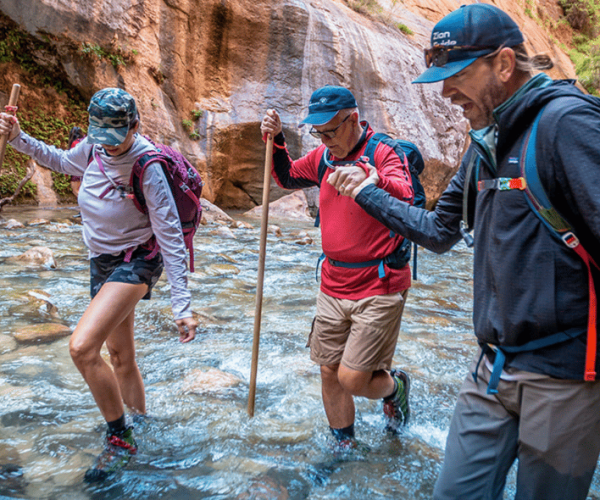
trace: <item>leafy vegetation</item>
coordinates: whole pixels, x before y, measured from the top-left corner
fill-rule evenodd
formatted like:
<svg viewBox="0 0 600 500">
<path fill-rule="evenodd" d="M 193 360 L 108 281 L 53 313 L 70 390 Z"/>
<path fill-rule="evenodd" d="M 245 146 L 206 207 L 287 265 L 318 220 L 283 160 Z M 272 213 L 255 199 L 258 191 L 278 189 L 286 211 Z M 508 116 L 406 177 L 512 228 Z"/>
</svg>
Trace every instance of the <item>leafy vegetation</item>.
<svg viewBox="0 0 600 500">
<path fill-rule="evenodd" d="M 35 61 L 33 55 L 36 53 L 44 53 L 52 57 L 56 57 L 56 51 L 52 45 L 48 37 L 43 40 L 36 39 L 22 30 L 13 22 L 0 12 L 0 63 L 11 62 L 15 62 L 29 74 L 32 81 L 38 85 L 55 88 L 59 93 L 65 90 L 61 79 L 57 77 L 55 72 L 47 70 L 41 72 L 39 66 Z"/>
<path fill-rule="evenodd" d="M 381 13 L 383 9 L 376 0 L 346 0 L 349 7 L 358 12 L 364 14 L 374 14 Z"/>
<path fill-rule="evenodd" d="M 99 59 L 105 59 L 111 63 L 116 68 L 121 65 L 125 65 L 129 63 L 133 62 L 134 57 L 138 52 L 135 50 L 128 50 L 124 49 L 120 46 L 118 46 L 112 50 L 101 47 L 100 45 L 84 42 L 81 47 L 80 52 L 86 56 L 92 57 L 96 57 Z"/>
<path fill-rule="evenodd" d="M 74 125 L 80 126 L 87 122 L 87 112 L 83 103 L 70 100 L 67 115 L 67 120 L 46 114 L 41 106 L 32 110 L 22 107 L 18 110 L 19 123 L 23 130 L 34 137 L 54 146 L 66 149 L 69 132 Z M 24 177 L 26 170 L 26 164 L 29 159 L 26 155 L 17 152 L 11 147 L 7 145 L 5 160 L 0 173 L 0 198 L 12 195 L 20 180 Z M 72 196 L 69 182 L 70 176 L 59 173 L 52 172 L 53 188 L 60 198 Z M 36 192 L 36 186 L 28 180 L 17 199 L 23 201 L 34 196 Z"/>
<path fill-rule="evenodd" d="M 569 51 L 569 55 L 575 66 L 576 72 L 582 85 L 592 94 L 600 95 L 600 0 L 561 0 L 560 3 L 565 13 L 566 19 L 572 28 L 578 32 L 573 38 L 574 47 Z"/>
<path fill-rule="evenodd" d="M 87 123 L 86 104 L 76 89 L 69 85 L 66 76 L 57 68 L 40 66 L 33 57 L 41 55 L 43 60 L 53 60 L 58 57 L 48 35 L 41 40 L 34 38 L 22 30 L 11 20 L 0 13 L 0 66 L 15 64 L 19 67 L 20 82 L 22 87 L 17 117 L 23 130 L 34 137 L 61 148 L 67 148 L 68 133 L 73 125 L 81 126 Z M 25 176 L 28 157 L 16 152 L 9 144 L 6 149 L 4 163 L 0 167 L 0 198 L 11 196 L 19 183 Z M 28 107 L 27 89 L 45 89 L 48 102 L 47 107 L 37 106 L 33 108 Z M 59 197 L 72 196 L 68 183 L 69 177 L 62 174 L 55 174 L 53 186 Z M 29 180 L 24 186 L 16 201 L 23 202 L 32 199 L 36 193 L 36 186 Z"/>
<path fill-rule="evenodd" d="M 400 31 L 407 35 L 413 35 L 414 33 L 409 27 L 402 23 L 397 23 L 396 26 Z"/>
<path fill-rule="evenodd" d="M 395 8 L 399 0 L 391 0 L 391 9 L 386 12 L 383 7 L 379 4 L 377 0 L 345 0 L 348 6 L 355 11 L 392 27 L 396 28 L 403 33 L 410 36 L 415 33 L 406 25 L 393 19 L 392 12 Z"/>
</svg>

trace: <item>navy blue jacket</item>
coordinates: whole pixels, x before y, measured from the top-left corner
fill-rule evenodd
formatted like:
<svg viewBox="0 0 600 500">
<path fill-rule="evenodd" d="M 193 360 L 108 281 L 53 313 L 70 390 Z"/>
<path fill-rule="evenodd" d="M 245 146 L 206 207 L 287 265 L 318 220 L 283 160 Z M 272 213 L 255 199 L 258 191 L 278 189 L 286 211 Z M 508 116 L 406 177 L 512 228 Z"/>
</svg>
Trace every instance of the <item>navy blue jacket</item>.
<svg viewBox="0 0 600 500">
<path fill-rule="evenodd" d="M 589 299 L 587 269 L 580 258 L 545 227 L 527 204 L 524 192 L 518 190 L 504 191 L 470 189 L 469 226 L 474 228 L 474 330 L 480 344 L 490 343 L 501 346 L 516 346 L 564 331 L 573 339 L 535 351 L 507 354 L 507 366 L 566 379 L 583 379 Z M 496 177 L 520 177 L 519 164 L 524 135 L 542 107 L 548 105 L 541 119 L 536 142 L 538 172 L 552 204 L 571 224 L 586 250 L 600 264 L 600 100 L 584 95 L 569 81 L 545 81 L 545 87 L 530 83 L 544 83 L 545 75 L 538 75 L 525 86 L 518 99 L 511 99 L 494 111 L 498 134 L 496 154 L 497 167 L 484 155 L 478 179 Z M 369 186 L 361 191 L 355 201 L 369 213 L 393 230 L 424 247 L 438 253 L 445 252 L 461 239 L 459 229 L 462 218 L 463 189 L 468 158 L 473 149 L 481 153 L 481 146 L 474 139 L 458 171 L 441 197 L 434 211 L 428 212 L 401 202 L 374 186 Z M 596 289 L 600 287 L 600 273 L 595 273 Z"/>
</svg>

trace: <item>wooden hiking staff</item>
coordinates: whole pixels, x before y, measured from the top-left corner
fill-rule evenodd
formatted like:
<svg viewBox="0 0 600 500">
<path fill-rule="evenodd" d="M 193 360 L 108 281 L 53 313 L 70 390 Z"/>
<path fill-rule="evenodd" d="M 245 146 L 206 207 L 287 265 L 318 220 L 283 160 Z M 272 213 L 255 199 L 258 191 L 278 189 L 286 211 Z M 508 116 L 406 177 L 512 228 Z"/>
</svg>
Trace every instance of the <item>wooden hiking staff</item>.
<svg viewBox="0 0 600 500">
<path fill-rule="evenodd" d="M 250 382 L 248 405 L 248 413 L 250 417 L 254 417 L 254 409 L 259 350 L 263 287 L 266 250 L 269 202 L 269 195 L 273 148 L 273 137 L 269 134 L 267 138 L 265 160 L 265 165 L 263 187 L 262 211 L 260 243 L 259 259 L 255 309 L 254 328 Z"/>
<path fill-rule="evenodd" d="M 16 108 L 21 88 L 19 84 L 13 84 L 8 104 L 6 107 L 6 113 L 14 115 L 16 114 Z M 8 135 L 2 135 L 0 138 L 0 167 L 2 166 L 4 159 L 6 147 L 8 139 Z"/>
</svg>

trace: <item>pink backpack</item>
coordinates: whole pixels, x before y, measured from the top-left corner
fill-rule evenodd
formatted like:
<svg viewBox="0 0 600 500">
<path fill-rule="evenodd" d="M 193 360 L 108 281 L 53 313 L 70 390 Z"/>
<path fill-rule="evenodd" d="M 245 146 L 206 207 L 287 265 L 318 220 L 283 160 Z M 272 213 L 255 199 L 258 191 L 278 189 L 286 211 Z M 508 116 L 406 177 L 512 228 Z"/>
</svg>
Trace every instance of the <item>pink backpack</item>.
<svg viewBox="0 0 600 500">
<path fill-rule="evenodd" d="M 137 160 L 133 167 L 130 182 L 134 195 L 133 200 L 136 207 L 143 213 L 147 213 L 147 208 L 142 189 L 142 181 L 144 172 L 148 164 L 152 162 L 160 162 L 170 187 L 177 208 L 183 231 L 185 244 L 189 252 L 190 260 L 190 271 L 194 272 L 193 238 L 200 223 L 202 210 L 200 200 L 202 189 L 204 184 L 198 172 L 180 152 L 168 146 L 161 144 L 156 144 L 147 137 L 146 138 L 156 147 L 156 151 L 146 153 Z M 155 247 L 151 255 L 154 256 L 160 250 L 155 242 Z"/>
</svg>

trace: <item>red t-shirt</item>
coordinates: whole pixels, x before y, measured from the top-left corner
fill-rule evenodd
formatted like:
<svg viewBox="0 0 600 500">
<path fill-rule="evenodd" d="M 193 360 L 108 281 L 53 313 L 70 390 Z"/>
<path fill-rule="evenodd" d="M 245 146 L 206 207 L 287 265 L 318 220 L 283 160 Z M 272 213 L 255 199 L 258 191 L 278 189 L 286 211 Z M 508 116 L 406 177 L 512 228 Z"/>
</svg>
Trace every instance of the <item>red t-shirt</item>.
<svg viewBox="0 0 600 500">
<path fill-rule="evenodd" d="M 390 230 L 368 214 L 350 197 L 340 195 L 335 188 L 326 182 L 332 170 L 328 168 L 320 184 L 320 215 L 323 251 L 327 257 L 344 262 L 364 262 L 385 257 L 393 252 L 404 239 L 398 235 L 390 236 Z M 408 265 L 400 269 L 392 269 L 385 265 L 386 276 L 379 279 L 378 266 L 351 268 L 334 266 L 326 258 L 323 262 L 321 277 L 321 290 L 328 295 L 338 298 L 356 300 L 376 295 L 395 293 L 409 288 L 411 284 L 410 269 Z M 408 164 L 406 157 L 402 158 L 388 145 L 379 142 L 372 157 L 380 178 L 378 186 L 400 200 L 412 203 L 414 195 Z M 322 145 L 296 161 L 292 161 L 288 154 L 275 153 L 272 173 L 277 183 L 284 188 L 318 185 L 318 167 L 326 146 Z M 348 161 L 360 159 L 370 138 L 374 133 L 366 122 L 361 122 L 365 130 L 357 146 L 348 157 L 342 159 L 333 157 L 333 161 L 343 160 Z"/>
</svg>

